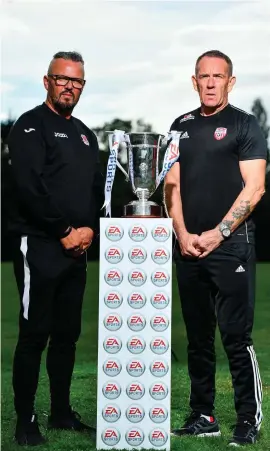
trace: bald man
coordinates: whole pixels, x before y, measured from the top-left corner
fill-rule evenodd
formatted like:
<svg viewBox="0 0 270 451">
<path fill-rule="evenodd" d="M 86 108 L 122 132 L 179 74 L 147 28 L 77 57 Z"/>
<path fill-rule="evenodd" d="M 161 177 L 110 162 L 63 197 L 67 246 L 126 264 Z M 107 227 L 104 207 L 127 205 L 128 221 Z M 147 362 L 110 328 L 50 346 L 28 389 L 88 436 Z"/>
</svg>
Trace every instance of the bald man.
<svg viewBox="0 0 270 451">
<path fill-rule="evenodd" d="M 34 405 L 39 375 L 41 356 L 48 343 L 47 368 L 50 383 L 51 411 L 47 426 L 52 429 L 67 429 L 83 431 L 92 429 L 80 421 L 79 415 L 72 410 L 70 403 L 70 389 L 75 357 L 76 343 L 80 335 L 82 303 L 86 281 L 87 250 L 93 239 L 98 209 L 103 199 L 97 195 L 103 191 L 103 183 L 99 168 L 99 149 L 95 134 L 79 120 L 72 116 L 72 112 L 79 100 L 85 85 L 84 72 L 84 62 L 81 55 L 75 52 L 59 52 L 53 57 L 43 81 L 47 94 L 46 102 L 25 113 L 17 120 L 10 134 L 8 143 L 11 159 L 13 193 L 11 206 L 10 225 L 14 247 L 14 270 L 21 303 L 19 322 L 19 336 L 14 358 L 13 375 L 14 401 L 17 418 L 15 438 L 19 445 L 37 445 L 46 441 L 40 432 Z"/>
</svg>

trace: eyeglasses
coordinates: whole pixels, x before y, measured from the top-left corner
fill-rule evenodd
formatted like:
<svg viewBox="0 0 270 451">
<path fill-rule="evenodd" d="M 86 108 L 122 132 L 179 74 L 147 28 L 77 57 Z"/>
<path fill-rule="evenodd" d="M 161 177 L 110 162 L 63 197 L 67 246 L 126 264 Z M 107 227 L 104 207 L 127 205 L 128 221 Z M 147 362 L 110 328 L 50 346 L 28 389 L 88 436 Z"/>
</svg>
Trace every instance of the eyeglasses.
<svg viewBox="0 0 270 451">
<path fill-rule="evenodd" d="M 86 80 L 75 78 L 73 78 L 61 75 L 49 74 L 48 73 L 48 77 L 50 77 L 54 80 L 56 85 L 59 86 L 66 86 L 71 80 L 73 88 L 81 89 L 84 87 Z"/>
</svg>

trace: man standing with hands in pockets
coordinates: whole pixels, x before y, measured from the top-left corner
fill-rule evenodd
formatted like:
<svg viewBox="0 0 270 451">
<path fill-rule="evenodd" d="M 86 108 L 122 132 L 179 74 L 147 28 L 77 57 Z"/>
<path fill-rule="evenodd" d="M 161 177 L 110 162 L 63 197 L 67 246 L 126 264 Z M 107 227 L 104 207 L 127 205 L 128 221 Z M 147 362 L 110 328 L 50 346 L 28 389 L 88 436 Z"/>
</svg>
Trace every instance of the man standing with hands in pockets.
<svg viewBox="0 0 270 451">
<path fill-rule="evenodd" d="M 89 430 L 89 426 L 80 421 L 80 416 L 72 410 L 70 403 L 70 389 L 75 357 L 76 343 L 80 335 L 82 303 L 86 281 L 87 250 L 92 242 L 99 209 L 102 203 L 103 183 L 99 168 L 99 151 L 97 139 L 93 132 L 79 120 L 72 116 L 72 112 L 78 101 L 85 85 L 84 74 L 84 62 L 81 55 L 76 52 L 58 52 L 54 56 L 44 77 L 44 85 L 47 92 L 46 102 L 23 114 L 16 122 L 10 134 L 8 143 L 10 152 L 13 186 L 10 228 L 13 235 L 14 251 L 14 269 L 21 302 L 19 325 L 19 336 L 14 358 L 13 375 L 14 401 L 17 418 L 15 438 L 19 445 L 39 445 L 45 440 L 40 432 L 34 405 L 39 375 L 41 356 L 49 340 L 46 364 L 50 383 L 51 405 L 48 427 L 52 429 Z"/>
<path fill-rule="evenodd" d="M 198 57 L 192 79 L 194 88 L 199 94 L 201 106 L 197 109 L 179 117 L 172 123 L 171 130 L 181 131 L 179 148 L 180 157 L 166 176 L 164 188 L 165 200 L 169 216 L 173 218 L 173 224 L 178 243 L 175 255 L 178 283 L 184 321 L 186 326 L 188 342 L 188 367 L 191 384 L 190 404 L 191 413 L 182 427 L 173 431 L 173 435 L 220 436 L 218 423 L 214 415 L 215 385 L 215 352 L 214 345 L 216 322 L 219 327 L 223 344 L 228 358 L 233 385 L 237 422 L 229 444 L 235 446 L 255 443 L 262 420 L 262 390 L 259 369 L 251 337 L 254 315 L 256 259 L 254 245 L 254 228 L 252 212 L 264 193 L 265 173 L 267 154 L 267 145 L 258 124 L 253 116 L 229 104 L 228 95 L 235 83 L 232 64 L 228 56 L 214 49 Z"/>
</svg>

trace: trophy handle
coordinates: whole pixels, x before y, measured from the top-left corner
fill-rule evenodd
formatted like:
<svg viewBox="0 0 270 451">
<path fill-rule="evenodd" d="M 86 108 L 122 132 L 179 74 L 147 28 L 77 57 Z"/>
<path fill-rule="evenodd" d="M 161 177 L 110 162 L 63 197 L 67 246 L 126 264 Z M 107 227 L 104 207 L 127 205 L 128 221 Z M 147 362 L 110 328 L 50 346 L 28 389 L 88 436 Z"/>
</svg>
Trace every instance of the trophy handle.
<svg viewBox="0 0 270 451">
<path fill-rule="evenodd" d="M 129 176 L 128 174 L 119 162 L 117 159 L 116 164 L 117 166 L 122 172 L 125 176 L 126 177 L 126 181 L 129 181 Z"/>
<path fill-rule="evenodd" d="M 179 156 L 179 143 L 181 132 L 175 131 L 169 131 L 167 135 L 162 141 L 160 148 L 164 146 L 166 150 L 165 150 L 162 170 L 157 174 L 156 179 L 156 189 L 158 187 L 174 163 L 178 160 Z M 158 152 L 159 155 L 159 149 Z"/>
<path fill-rule="evenodd" d="M 156 174 L 156 189 L 157 189 L 164 177 L 163 172 L 164 174 L 164 161 L 162 165 L 162 167 L 159 173 L 160 155 L 160 151 L 163 147 L 164 149 L 164 158 L 166 154 L 171 141 L 169 138 L 169 136 L 165 137 L 161 135 L 159 137 L 157 149 L 157 155 Z"/>
<path fill-rule="evenodd" d="M 119 161 L 117 157 L 116 159 L 116 164 L 117 166 L 122 172 L 125 176 L 127 181 L 129 180 L 129 176 L 128 174 L 122 166 Z M 110 149 L 111 149 L 113 145 L 113 141 L 114 133 L 112 132 L 108 132 L 110 133 L 109 136 L 108 135 Z M 124 132 L 122 132 L 123 134 L 124 137 Z M 118 148 L 120 144 L 121 143 L 119 143 Z"/>
<path fill-rule="evenodd" d="M 157 145 L 156 163 L 156 181 L 158 180 L 159 174 L 159 168 L 160 152 L 162 137 L 162 135 L 159 135 L 159 137 Z"/>
</svg>

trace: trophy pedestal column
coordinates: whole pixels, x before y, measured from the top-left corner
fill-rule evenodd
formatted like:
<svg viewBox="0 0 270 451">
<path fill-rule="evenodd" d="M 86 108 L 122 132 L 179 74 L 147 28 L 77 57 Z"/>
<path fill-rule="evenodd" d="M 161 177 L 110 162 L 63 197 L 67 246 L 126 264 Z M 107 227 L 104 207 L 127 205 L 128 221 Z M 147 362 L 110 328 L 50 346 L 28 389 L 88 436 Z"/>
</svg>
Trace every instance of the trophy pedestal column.
<svg viewBox="0 0 270 451">
<path fill-rule="evenodd" d="M 124 206 L 124 213 L 123 217 L 127 217 L 132 218 L 132 217 L 155 218 L 163 217 L 163 207 L 151 201 L 145 200 L 139 200 L 137 201 L 133 201 L 129 203 L 130 204 Z"/>
<path fill-rule="evenodd" d="M 158 449 L 170 451 L 171 393 L 171 335 L 172 313 L 172 220 L 167 218 L 100 218 L 99 299 L 97 391 L 97 423 L 96 450 L 126 450 L 143 449 L 147 450 Z M 139 417 L 141 421 L 133 424 Z"/>
</svg>

